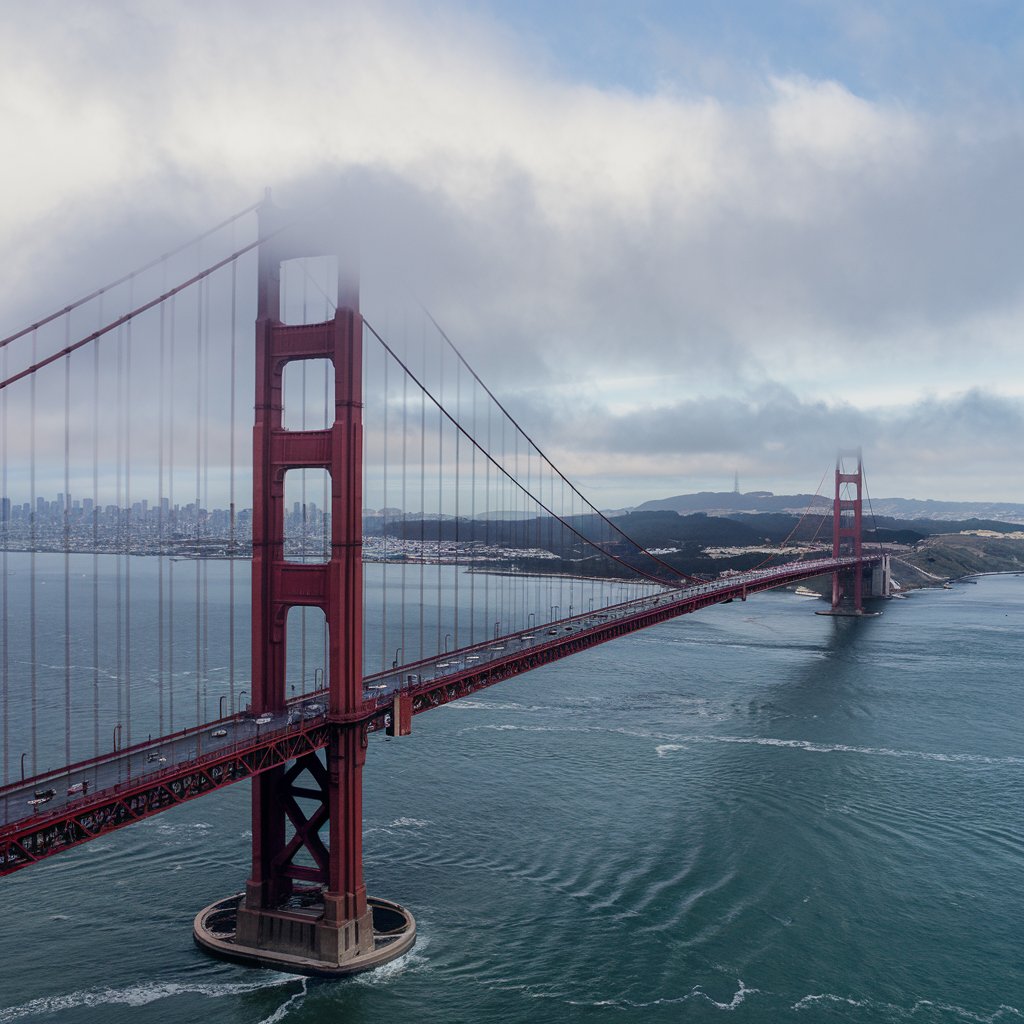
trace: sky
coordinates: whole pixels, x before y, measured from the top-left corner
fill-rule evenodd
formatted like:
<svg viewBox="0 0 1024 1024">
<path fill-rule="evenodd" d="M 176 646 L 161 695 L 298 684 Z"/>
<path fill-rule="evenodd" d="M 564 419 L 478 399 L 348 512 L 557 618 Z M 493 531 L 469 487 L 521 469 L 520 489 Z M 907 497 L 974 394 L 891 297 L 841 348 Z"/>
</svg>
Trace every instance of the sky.
<svg viewBox="0 0 1024 1024">
<path fill-rule="evenodd" d="M 515 417 L 596 504 L 615 508 L 691 491 L 740 489 L 812 493 L 840 448 L 861 447 L 872 496 L 1024 502 L 1024 6 L 1008 0 L 677 2 L 582 0 L 373 3 L 192 0 L 77 5 L 40 0 L 7 8 L 0 43 L 0 186 L 1 334 L 7 334 L 259 198 L 268 185 L 285 207 L 326 191 L 343 197 L 376 247 L 376 262 L 408 280 Z"/>
</svg>

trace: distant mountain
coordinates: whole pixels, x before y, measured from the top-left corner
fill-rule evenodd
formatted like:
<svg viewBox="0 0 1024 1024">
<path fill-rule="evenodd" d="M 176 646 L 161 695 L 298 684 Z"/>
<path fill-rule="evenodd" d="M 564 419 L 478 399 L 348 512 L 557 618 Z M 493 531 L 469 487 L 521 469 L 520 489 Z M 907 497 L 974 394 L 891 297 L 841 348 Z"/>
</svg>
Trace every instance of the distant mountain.
<svg viewBox="0 0 1024 1024">
<path fill-rule="evenodd" d="M 702 492 L 648 501 L 636 507 L 635 511 L 673 511 L 683 514 L 702 512 L 712 515 L 729 515 L 735 513 L 802 513 L 811 507 L 826 512 L 831 508 L 831 497 L 804 494 L 792 495 L 776 495 L 771 492 L 756 491 L 747 493 L 725 492 Z M 996 502 L 960 502 L 895 498 L 871 499 L 870 506 L 875 515 L 904 520 L 958 521 L 975 519 L 1024 524 L 1024 504 Z"/>
<path fill-rule="evenodd" d="M 1024 524 L 1024 504 L 996 502 L 955 502 L 924 499 L 887 498 L 872 500 L 871 504 L 876 515 L 884 515 L 899 519 L 923 519 L 944 521 L 949 520 L 982 519 L 1013 523 Z"/>
</svg>

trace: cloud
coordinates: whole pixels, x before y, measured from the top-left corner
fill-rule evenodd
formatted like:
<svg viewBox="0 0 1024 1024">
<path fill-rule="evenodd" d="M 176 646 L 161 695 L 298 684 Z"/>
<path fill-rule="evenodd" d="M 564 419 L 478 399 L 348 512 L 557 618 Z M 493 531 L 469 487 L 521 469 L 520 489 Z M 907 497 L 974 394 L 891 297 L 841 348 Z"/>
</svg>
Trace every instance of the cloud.
<svg viewBox="0 0 1024 1024">
<path fill-rule="evenodd" d="M 1002 477 L 1009 465 L 1021 466 L 1015 451 L 1024 430 L 1024 400 L 1000 396 L 974 389 L 948 398 L 926 397 L 910 405 L 862 410 L 851 405 L 802 400 L 783 386 L 773 385 L 754 393 L 682 400 L 671 405 L 610 415 L 599 406 L 563 408 L 560 415 L 548 416 L 543 425 L 556 459 L 577 474 L 587 474 L 595 463 L 624 487 L 627 480 L 647 483 L 660 477 L 675 480 L 675 492 L 731 489 L 734 469 L 740 473 L 745 489 L 769 489 L 779 493 L 812 491 L 817 480 L 833 466 L 839 448 L 862 447 L 874 495 L 927 494 L 928 481 L 943 476 L 948 496 L 963 499 L 1011 491 L 1013 484 Z M 529 419 L 543 416 L 543 410 L 529 407 Z"/>
<path fill-rule="evenodd" d="M 837 78 L 769 67 L 743 94 L 679 91 L 668 72 L 646 93 L 568 76 L 499 22 L 453 7 L 394 2 L 366 8 L 309 1 L 283 8 L 255 4 L 23 5 L 11 16 L 0 46 L 0 126 L 19 154 L 0 169 L 6 202 L 0 213 L 0 249 L 11 280 L 4 325 L 21 325 L 258 197 L 272 183 L 283 203 L 299 206 L 320 190 L 342 189 L 361 218 L 367 264 L 413 285 L 489 382 L 542 428 L 556 428 L 574 469 L 592 476 L 601 456 L 643 462 L 650 482 L 673 434 L 696 473 L 723 462 L 785 469 L 778 451 L 832 449 L 837 426 L 862 443 L 884 447 L 891 432 L 933 451 L 920 423 L 937 407 L 945 453 L 978 451 L 983 408 L 993 413 L 992 437 L 1005 438 L 1006 409 L 1023 395 L 1024 363 L 1017 341 L 1024 318 L 1019 232 L 1024 196 L 1018 185 L 1024 133 L 1008 110 L 925 109 L 896 95 L 859 95 Z M 844 21 L 849 39 L 894 43 L 901 28 L 861 7 Z M 941 457 L 925 456 L 937 498 L 954 486 Z M 366 274 L 367 315 L 387 320 L 368 303 L 392 298 Z M 990 494 L 1008 496 L 1006 463 L 990 475 Z M 957 396 L 974 385 L 977 409 Z M 897 397 L 916 413 L 894 411 Z"/>
</svg>

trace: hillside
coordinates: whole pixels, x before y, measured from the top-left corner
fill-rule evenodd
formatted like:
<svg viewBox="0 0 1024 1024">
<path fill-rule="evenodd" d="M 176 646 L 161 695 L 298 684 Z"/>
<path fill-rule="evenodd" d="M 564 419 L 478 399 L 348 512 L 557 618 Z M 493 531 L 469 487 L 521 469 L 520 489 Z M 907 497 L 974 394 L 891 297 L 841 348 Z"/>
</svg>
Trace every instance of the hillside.
<svg viewBox="0 0 1024 1024">
<path fill-rule="evenodd" d="M 954 534 L 941 534 L 924 539 L 911 548 L 899 547 L 893 550 L 893 576 L 905 586 L 931 586 L 945 580 L 978 573 L 1015 571 L 1024 572 L 1024 531 L 1013 535 L 1000 537 Z"/>
<path fill-rule="evenodd" d="M 635 511 L 673 511 L 683 514 L 701 512 L 717 515 L 732 515 L 736 513 L 751 513 L 760 514 L 784 512 L 801 514 L 810 507 L 825 512 L 831 507 L 831 497 L 803 494 L 779 496 L 765 490 L 745 493 L 731 492 L 701 492 L 648 501 L 636 507 Z M 943 522 L 952 530 L 954 522 L 973 520 L 997 522 L 1007 524 L 1024 524 L 1024 504 L 1003 502 L 960 502 L 896 498 L 871 499 L 870 505 L 876 517 L 901 521 Z"/>
</svg>

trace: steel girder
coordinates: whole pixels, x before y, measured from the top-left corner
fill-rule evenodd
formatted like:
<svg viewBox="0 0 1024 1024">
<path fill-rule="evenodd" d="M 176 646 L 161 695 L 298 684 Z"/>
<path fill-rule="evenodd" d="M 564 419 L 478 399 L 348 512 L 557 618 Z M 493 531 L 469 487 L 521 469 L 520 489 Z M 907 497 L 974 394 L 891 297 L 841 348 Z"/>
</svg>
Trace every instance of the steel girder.
<svg viewBox="0 0 1024 1024">
<path fill-rule="evenodd" d="M 46 815 L 37 815 L 7 827 L 0 834 L 0 875 L 5 875 L 92 839 L 288 762 L 308 757 L 328 743 L 328 726 L 322 722 L 300 731 L 269 737 L 259 744 L 251 744 L 168 769 L 151 778 L 94 793 L 57 812 Z"/>
</svg>

